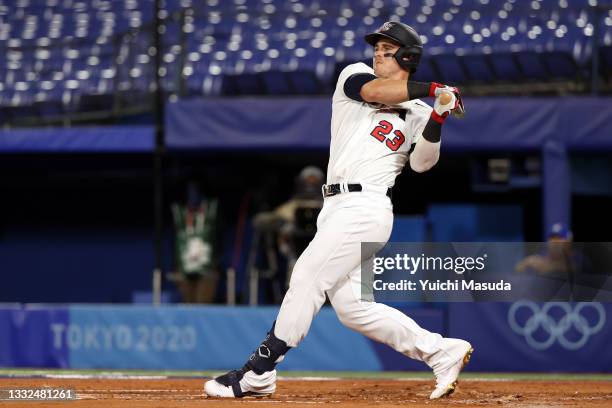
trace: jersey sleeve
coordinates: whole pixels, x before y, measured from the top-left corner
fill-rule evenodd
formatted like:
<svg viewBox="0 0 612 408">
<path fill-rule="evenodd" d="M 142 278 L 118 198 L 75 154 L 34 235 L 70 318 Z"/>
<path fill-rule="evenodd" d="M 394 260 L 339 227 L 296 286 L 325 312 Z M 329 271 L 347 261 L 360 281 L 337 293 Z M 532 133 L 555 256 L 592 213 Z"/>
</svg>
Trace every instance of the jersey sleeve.
<svg viewBox="0 0 612 408">
<path fill-rule="evenodd" d="M 347 79 L 356 74 L 369 74 L 373 75 L 374 73 L 371 67 L 363 63 L 356 63 L 349 65 L 342 70 L 339 76 L 334 94 L 334 99 L 343 99 L 355 101 L 348 96 L 347 96 L 344 89 Z"/>
<path fill-rule="evenodd" d="M 424 102 L 418 99 L 417 99 L 403 103 L 404 106 L 409 107 L 410 113 L 407 125 L 409 126 L 408 133 L 413 135 L 411 144 L 417 143 L 420 139 L 433 110 L 433 108 Z"/>
<path fill-rule="evenodd" d="M 345 95 L 354 100 L 360 102 L 364 101 L 361 95 L 361 88 L 367 83 L 377 78 L 375 75 L 366 73 L 355 73 L 346 79 L 345 83 L 343 88 Z"/>
</svg>

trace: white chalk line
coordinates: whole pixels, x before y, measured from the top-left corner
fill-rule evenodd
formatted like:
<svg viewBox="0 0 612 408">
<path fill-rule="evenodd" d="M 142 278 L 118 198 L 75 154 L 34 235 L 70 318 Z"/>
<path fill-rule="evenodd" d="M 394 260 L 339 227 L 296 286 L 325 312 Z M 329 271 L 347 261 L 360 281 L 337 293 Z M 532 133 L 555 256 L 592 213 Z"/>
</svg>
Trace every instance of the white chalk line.
<svg viewBox="0 0 612 408">
<path fill-rule="evenodd" d="M 115 379 L 138 380 L 162 380 L 168 379 L 172 378 L 168 376 L 152 375 L 139 375 L 119 374 L 115 374 L 109 373 L 107 374 L 49 374 L 44 376 L 44 378 L 57 379 Z"/>
</svg>

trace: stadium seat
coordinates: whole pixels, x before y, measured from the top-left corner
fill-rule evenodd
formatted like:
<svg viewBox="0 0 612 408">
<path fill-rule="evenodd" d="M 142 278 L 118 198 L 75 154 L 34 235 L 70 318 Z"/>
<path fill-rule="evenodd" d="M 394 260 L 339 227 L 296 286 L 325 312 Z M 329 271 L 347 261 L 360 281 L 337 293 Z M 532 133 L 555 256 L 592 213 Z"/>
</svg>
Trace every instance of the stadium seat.
<svg viewBox="0 0 612 408">
<path fill-rule="evenodd" d="M 290 83 L 295 93 L 305 95 L 319 94 L 324 90 L 323 86 L 312 71 L 300 71 L 293 71 L 288 74 Z"/>
<path fill-rule="evenodd" d="M 79 102 L 77 109 L 80 112 L 91 112 L 107 110 L 114 105 L 114 94 L 85 94 L 80 97 Z"/>
<path fill-rule="evenodd" d="M 427 57 L 423 57 L 420 62 L 416 73 L 411 77 L 414 79 L 420 81 L 440 81 L 441 76 L 437 71 L 434 64 L 432 59 Z"/>
<path fill-rule="evenodd" d="M 599 48 L 599 52 L 600 58 L 599 57 L 600 65 L 600 71 L 603 76 L 607 79 L 612 78 L 612 46 L 605 46 Z"/>
<path fill-rule="evenodd" d="M 576 62 L 571 55 L 565 52 L 560 51 L 556 52 L 548 52 L 541 58 L 550 73 L 552 79 L 576 79 L 580 76 L 580 72 Z"/>
<path fill-rule="evenodd" d="M 44 101 L 34 102 L 32 106 L 36 111 L 36 115 L 40 117 L 51 117 L 58 116 L 64 113 L 64 109 L 62 103 L 56 100 L 51 100 L 49 101 Z"/>
<path fill-rule="evenodd" d="M 489 62 L 486 56 L 482 54 L 471 54 L 460 57 L 466 72 L 466 76 L 470 82 L 478 82 L 489 83 L 495 79 L 495 75 Z"/>
<path fill-rule="evenodd" d="M 444 54 L 442 55 L 437 55 L 432 57 L 440 74 L 440 81 L 444 83 L 459 84 L 464 84 L 468 81 L 463 67 L 460 60 L 456 55 L 450 54 Z"/>
<path fill-rule="evenodd" d="M 490 60 L 497 79 L 505 81 L 517 81 L 523 78 L 522 74 L 516 60 L 516 56 L 512 53 L 502 53 L 500 54 L 493 54 L 489 55 L 489 60 Z"/>
<path fill-rule="evenodd" d="M 550 77 L 549 73 L 543 62 L 543 57 L 539 53 L 528 51 L 523 52 L 516 53 L 516 61 L 520 67 L 522 73 L 527 80 L 548 80 Z"/>
<path fill-rule="evenodd" d="M 260 74 L 261 78 L 264 88 L 266 94 L 273 95 L 288 95 L 293 94 L 289 80 L 288 76 L 285 72 L 277 71 L 268 71 Z"/>
<path fill-rule="evenodd" d="M 415 79 L 475 84 L 527 80 L 539 81 L 577 79 L 588 73 L 593 50 L 590 30 L 595 18 L 587 1 L 568 2 L 561 10 L 559 0 L 517 1 L 452 0 L 376 1 L 347 0 L 343 2 L 305 0 L 288 2 L 279 0 L 247 2 L 213 0 L 165 1 L 166 16 L 162 37 L 164 48 L 164 87 L 169 91 L 208 95 L 274 94 L 327 92 L 332 87 L 341 67 L 356 61 L 371 61 L 372 48 L 363 42 L 363 37 L 391 17 L 413 25 L 425 40 L 425 55 Z M 153 19 L 153 9 L 148 1 L 135 0 L 127 2 L 109 1 L 81 2 L 46 0 L 14 2 L 0 29 L 0 48 L 5 50 L 5 58 L 0 60 L 0 102 L 5 105 L 24 104 L 39 99 L 58 98 L 62 101 L 72 100 L 72 94 L 103 94 L 118 91 L 148 92 L 152 82 L 151 32 L 149 26 Z M 609 77 L 612 34 L 608 12 L 599 17 L 602 76 Z M 45 89 L 32 85 L 45 80 Z M 188 67 L 188 73 L 179 73 L 180 67 Z M 177 77 L 185 75 L 185 86 Z M 54 87 L 68 87 L 63 90 L 50 90 Z"/>
<path fill-rule="evenodd" d="M 259 75 L 253 73 L 237 75 L 223 75 L 222 95 L 259 95 L 263 94 L 264 88 L 262 83 L 261 83 Z"/>
</svg>

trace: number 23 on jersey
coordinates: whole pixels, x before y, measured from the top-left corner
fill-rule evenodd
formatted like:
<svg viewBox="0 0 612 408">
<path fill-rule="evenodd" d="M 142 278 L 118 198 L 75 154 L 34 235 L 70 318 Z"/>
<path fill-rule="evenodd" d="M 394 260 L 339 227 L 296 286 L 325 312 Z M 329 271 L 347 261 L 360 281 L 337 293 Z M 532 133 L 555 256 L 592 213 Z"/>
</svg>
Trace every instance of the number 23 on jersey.
<svg viewBox="0 0 612 408">
<path fill-rule="evenodd" d="M 389 122 L 385 120 L 381 120 L 375 128 L 374 128 L 370 134 L 372 136 L 381 142 L 384 142 L 389 149 L 393 151 L 397 151 L 405 141 L 405 137 L 403 133 L 399 130 L 394 130 L 393 125 Z M 386 138 L 392 131 L 394 136 L 393 138 Z"/>
</svg>

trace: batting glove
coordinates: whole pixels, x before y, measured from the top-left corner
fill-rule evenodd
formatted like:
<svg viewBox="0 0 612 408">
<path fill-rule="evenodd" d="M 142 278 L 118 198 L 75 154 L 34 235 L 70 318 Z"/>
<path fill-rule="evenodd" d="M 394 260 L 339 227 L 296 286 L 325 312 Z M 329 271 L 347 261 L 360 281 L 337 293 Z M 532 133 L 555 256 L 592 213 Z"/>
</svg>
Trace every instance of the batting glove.
<svg viewBox="0 0 612 408">
<path fill-rule="evenodd" d="M 463 118 L 465 115 L 465 108 L 460 92 L 458 88 L 434 82 L 432 82 L 430 88 L 430 97 L 437 97 L 443 92 L 449 92 L 456 96 L 457 102 L 456 107 L 452 108 L 451 112 L 455 117 L 459 118 Z"/>
<path fill-rule="evenodd" d="M 442 124 L 452 110 L 456 109 L 458 101 L 454 93 L 448 92 L 443 92 L 450 95 L 450 100 L 447 104 L 442 104 L 440 100 L 440 96 L 435 97 L 434 107 L 431 116 L 436 122 Z M 439 94 L 442 95 L 443 91 Z"/>
</svg>

